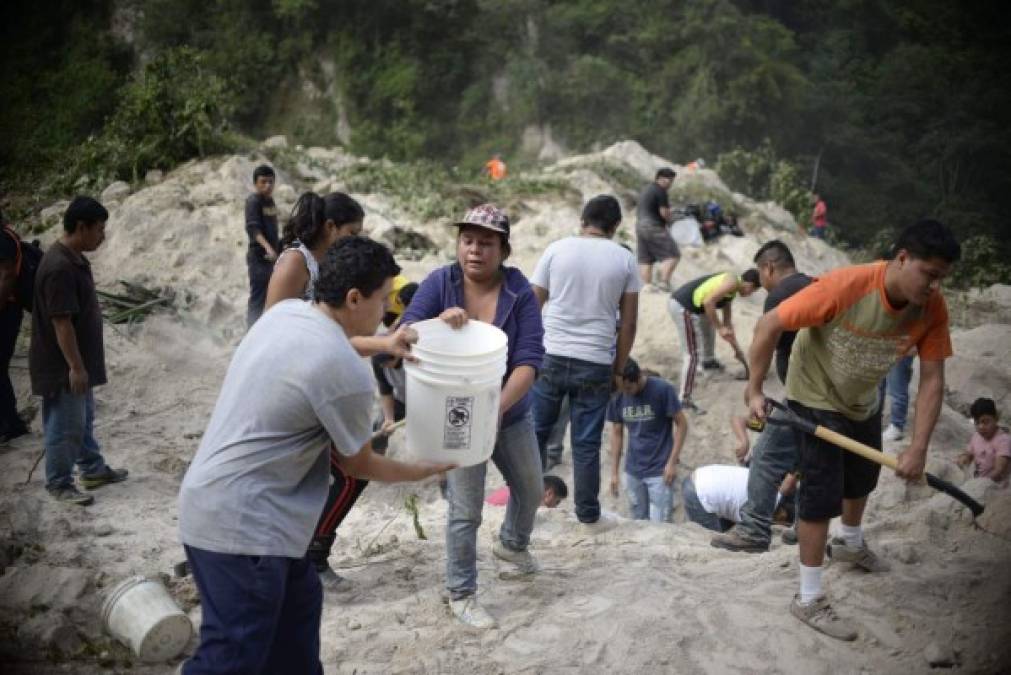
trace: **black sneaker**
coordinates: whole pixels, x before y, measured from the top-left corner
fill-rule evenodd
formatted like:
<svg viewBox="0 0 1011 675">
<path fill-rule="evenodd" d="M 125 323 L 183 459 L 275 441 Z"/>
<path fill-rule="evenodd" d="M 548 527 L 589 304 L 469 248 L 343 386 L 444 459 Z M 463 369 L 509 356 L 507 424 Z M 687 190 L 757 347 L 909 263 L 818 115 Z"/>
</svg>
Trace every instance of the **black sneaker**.
<svg viewBox="0 0 1011 675">
<path fill-rule="evenodd" d="M 128 470 L 124 469 L 113 469 L 109 466 L 105 466 L 102 471 L 90 474 L 81 474 L 79 482 L 85 489 L 90 490 L 112 483 L 123 482 L 128 476 Z"/>
<path fill-rule="evenodd" d="M 702 366 L 703 370 L 711 370 L 722 371 L 726 368 L 723 363 L 716 359 L 711 360 L 703 361 Z"/>
<path fill-rule="evenodd" d="M 56 488 L 46 488 L 52 498 L 59 502 L 82 506 L 90 505 L 94 502 L 94 498 L 90 495 L 82 494 L 73 484 Z"/>
<path fill-rule="evenodd" d="M 738 532 L 736 528 L 727 532 L 714 535 L 710 541 L 711 546 L 735 552 L 758 553 L 769 551 L 769 543 L 766 541 L 762 541 L 751 539 Z"/>
</svg>

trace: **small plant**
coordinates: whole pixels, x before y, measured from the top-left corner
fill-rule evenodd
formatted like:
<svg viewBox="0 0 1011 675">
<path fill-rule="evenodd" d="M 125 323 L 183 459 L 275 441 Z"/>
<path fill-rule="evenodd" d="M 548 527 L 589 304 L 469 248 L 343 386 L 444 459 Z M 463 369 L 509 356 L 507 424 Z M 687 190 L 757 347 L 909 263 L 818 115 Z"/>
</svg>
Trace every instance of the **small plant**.
<svg viewBox="0 0 1011 675">
<path fill-rule="evenodd" d="M 407 496 L 404 503 L 406 509 L 412 517 L 413 527 L 419 540 L 428 540 L 420 521 L 420 514 L 418 506 L 418 499 L 417 495 L 412 493 Z"/>
</svg>

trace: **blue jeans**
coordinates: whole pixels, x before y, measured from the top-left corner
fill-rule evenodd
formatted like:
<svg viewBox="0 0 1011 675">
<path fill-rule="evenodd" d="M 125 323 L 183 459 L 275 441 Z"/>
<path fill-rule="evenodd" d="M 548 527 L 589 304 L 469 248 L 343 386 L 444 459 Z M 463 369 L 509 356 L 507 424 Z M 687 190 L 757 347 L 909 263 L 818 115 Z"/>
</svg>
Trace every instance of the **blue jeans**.
<svg viewBox="0 0 1011 675">
<path fill-rule="evenodd" d="M 557 463 L 561 462 L 564 450 L 564 441 L 565 435 L 568 430 L 570 412 L 568 398 L 565 397 L 560 408 L 557 422 L 552 430 L 547 443 L 546 452 L 547 458 Z"/>
<path fill-rule="evenodd" d="M 748 499 L 741 509 L 741 521 L 737 527 L 737 532 L 747 539 L 768 544 L 771 540 L 771 528 L 779 487 L 786 473 L 793 471 L 797 467 L 799 447 L 796 432 L 790 427 L 767 423 L 753 447 L 748 478 Z M 784 419 L 785 415 L 775 408 L 770 416 L 774 419 Z"/>
<path fill-rule="evenodd" d="M 885 390 L 891 401 L 890 414 L 890 423 L 901 430 L 905 429 L 908 413 L 909 396 L 908 391 L 911 380 L 912 372 L 913 356 L 909 355 L 902 358 L 893 365 L 882 384 L 881 388 L 882 400 Z"/>
<path fill-rule="evenodd" d="M 687 519 L 711 530 L 718 532 L 725 532 L 734 526 L 734 522 L 723 518 L 713 513 L 706 511 L 699 500 L 692 477 L 687 477 L 682 484 L 684 506 Z"/>
<path fill-rule="evenodd" d="M 260 318 L 264 311 L 266 296 L 273 269 L 273 263 L 259 259 L 251 252 L 247 252 L 247 265 L 250 288 L 250 294 L 247 306 L 247 330 Z"/>
<path fill-rule="evenodd" d="M 502 474 L 511 491 L 499 537 L 503 545 L 512 550 L 521 551 L 527 549 L 534 523 L 535 515 L 543 497 L 543 476 L 531 416 L 528 414 L 506 428 L 499 430 L 491 459 Z M 446 546 L 447 555 L 446 588 L 454 600 L 474 594 L 477 589 L 477 533 L 482 521 L 482 509 L 484 502 L 487 461 L 477 465 L 456 469 L 448 473 L 448 500 Z"/>
<path fill-rule="evenodd" d="M 669 486 L 665 484 L 662 476 L 638 478 L 626 473 L 625 478 L 626 489 L 630 508 L 633 518 L 639 520 L 650 520 L 656 522 L 668 522 L 673 508 L 674 492 L 674 485 Z"/>
<path fill-rule="evenodd" d="M 73 470 L 75 462 L 81 475 L 97 473 L 104 469 L 105 463 L 98 444 L 93 435 L 95 402 L 91 388 L 85 394 L 77 395 L 66 389 L 55 395 L 43 397 L 43 420 L 46 467 L 46 488 L 52 490 L 73 485 Z"/>
<path fill-rule="evenodd" d="M 612 380 L 612 367 L 608 364 L 598 364 L 571 358 L 547 355 L 544 359 L 541 371 L 533 389 L 534 398 L 533 405 L 536 432 L 542 463 L 546 460 L 548 439 L 558 420 L 563 397 L 569 396 L 573 471 L 575 512 L 580 522 L 591 523 L 599 520 L 600 455 L 601 439 Z"/>
<path fill-rule="evenodd" d="M 224 554 L 183 546 L 201 597 L 202 616 L 199 647 L 181 668 L 184 675 L 231 673 L 257 674 L 298 673 L 322 675 L 323 670 L 319 657 L 322 589 L 318 574 L 310 560 L 283 557 Z"/>
</svg>

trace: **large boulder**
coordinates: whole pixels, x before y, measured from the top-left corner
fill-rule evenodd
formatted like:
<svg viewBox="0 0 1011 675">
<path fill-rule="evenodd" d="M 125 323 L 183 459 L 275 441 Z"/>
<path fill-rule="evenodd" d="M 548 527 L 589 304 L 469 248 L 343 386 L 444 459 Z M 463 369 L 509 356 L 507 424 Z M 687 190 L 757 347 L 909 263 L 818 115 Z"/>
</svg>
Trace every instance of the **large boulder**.
<svg viewBox="0 0 1011 675">
<path fill-rule="evenodd" d="M 946 377 L 947 403 L 966 415 L 972 402 L 979 397 L 993 398 L 997 403 L 998 409 L 1006 411 L 1011 407 L 1011 370 L 1008 366 L 1011 361 L 1011 323 L 984 324 L 970 330 L 954 332 L 952 336 L 954 355 L 946 365 Z"/>
<path fill-rule="evenodd" d="M 131 190 L 129 184 L 124 181 L 115 181 L 103 190 L 100 197 L 103 203 L 112 202 L 119 202 L 129 196 Z"/>
</svg>

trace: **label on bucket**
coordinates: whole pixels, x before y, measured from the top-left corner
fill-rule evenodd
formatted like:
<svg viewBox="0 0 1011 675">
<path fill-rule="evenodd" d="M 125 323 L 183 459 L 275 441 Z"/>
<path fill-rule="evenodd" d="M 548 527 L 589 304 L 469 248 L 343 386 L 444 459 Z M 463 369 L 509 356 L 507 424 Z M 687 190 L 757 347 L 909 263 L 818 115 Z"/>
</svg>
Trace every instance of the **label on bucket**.
<svg viewBox="0 0 1011 675">
<path fill-rule="evenodd" d="M 444 432 L 444 448 L 452 450 L 461 450 L 470 449 L 471 441 L 471 431 L 473 415 L 474 397 L 446 397 L 446 410 Z"/>
</svg>

